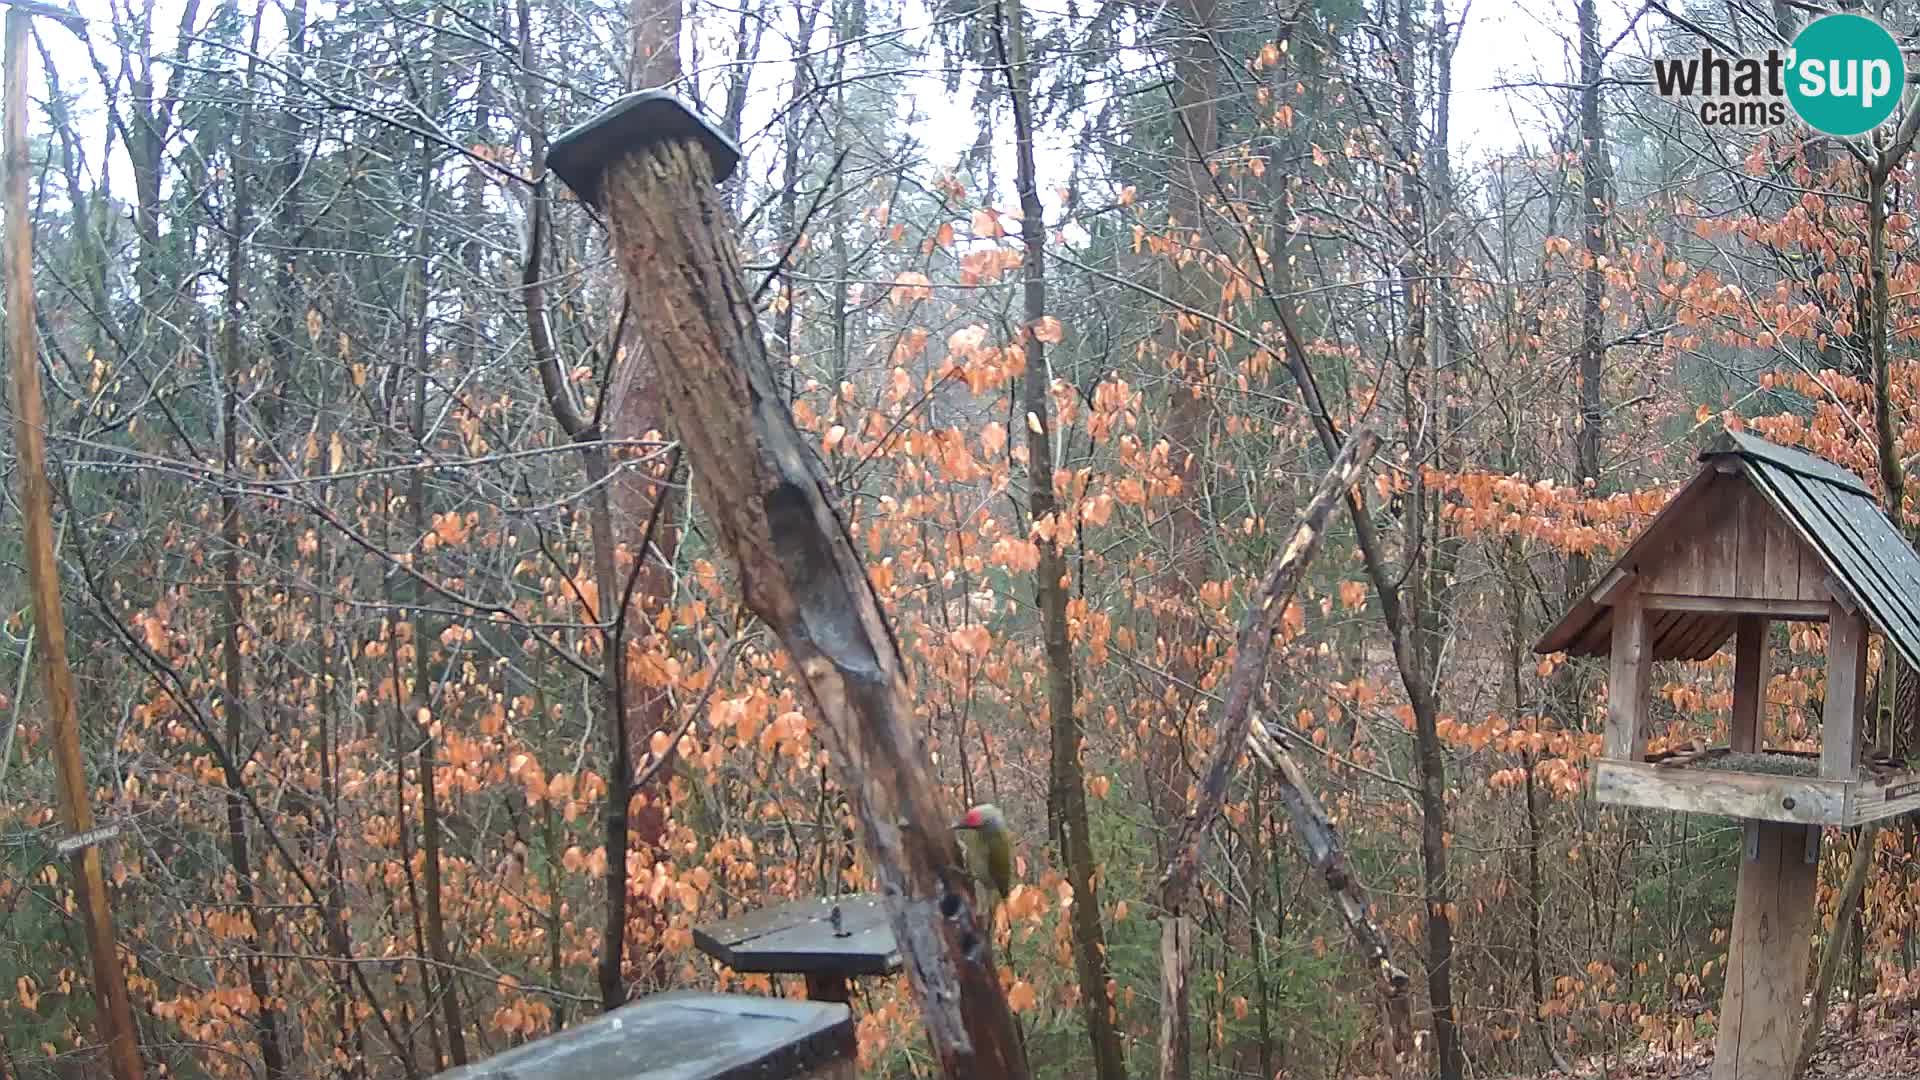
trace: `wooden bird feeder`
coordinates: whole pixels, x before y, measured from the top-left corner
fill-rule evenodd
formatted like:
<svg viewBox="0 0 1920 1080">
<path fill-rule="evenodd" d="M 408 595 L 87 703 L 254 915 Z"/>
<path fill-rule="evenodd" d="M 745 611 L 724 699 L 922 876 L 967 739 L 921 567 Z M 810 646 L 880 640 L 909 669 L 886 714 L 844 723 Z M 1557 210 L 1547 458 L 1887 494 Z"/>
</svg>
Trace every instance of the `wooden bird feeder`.
<svg viewBox="0 0 1920 1080">
<path fill-rule="evenodd" d="M 804 900 L 756 911 L 737 918 L 694 928 L 694 945 L 739 973 L 802 974 L 810 1000 L 848 1003 L 850 978 L 864 976 L 889 976 L 901 970 L 900 955 L 882 898 L 866 894 Z"/>
<path fill-rule="evenodd" d="M 1815 910 L 1815 880 L 1821 830 L 1889 818 L 1920 807 L 1920 773 L 1862 760 L 1861 738 L 1870 631 L 1920 668 L 1920 558 L 1877 506 L 1865 482 L 1823 459 L 1742 433 L 1726 433 L 1699 456 L 1704 466 L 1667 504 L 1608 572 L 1534 645 L 1537 653 L 1610 658 L 1609 703 L 1601 760 L 1593 767 L 1593 795 L 1603 803 L 1734 817 L 1746 822 L 1713 1080 L 1754 1080 L 1785 1075 L 1795 1056 Z M 1768 630 L 1771 621 L 1828 623 L 1827 679 L 1819 756 L 1771 751 L 1763 744 Z M 1654 660 L 1705 660 L 1732 639 L 1735 646 L 1729 745 L 1648 755 L 1649 678 Z"/>
<path fill-rule="evenodd" d="M 496 1055 L 484 1062 L 443 1073 L 439 1080 L 765 1080 L 776 1077 L 797 1080 L 854 1080 L 857 1041 L 850 1013 L 844 1005 L 740 995 L 674 992 L 650 996 L 582 1024 Z"/>
</svg>

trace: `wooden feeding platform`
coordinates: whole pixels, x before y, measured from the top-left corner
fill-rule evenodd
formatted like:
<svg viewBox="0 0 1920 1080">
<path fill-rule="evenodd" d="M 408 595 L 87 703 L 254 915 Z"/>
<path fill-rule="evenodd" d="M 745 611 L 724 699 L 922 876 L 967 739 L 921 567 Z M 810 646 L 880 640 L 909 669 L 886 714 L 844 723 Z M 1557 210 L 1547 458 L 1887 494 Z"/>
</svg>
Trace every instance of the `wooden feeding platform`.
<svg viewBox="0 0 1920 1080">
<path fill-rule="evenodd" d="M 673 992 L 650 996 L 584 1023 L 502 1053 L 482 1062 L 441 1074 L 441 1080 L 769 1080 L 854 1080 L 856 1055 L 855 1028 L 845 1005 L 744 995 Z"/>
<path fill-rule="evenodd" d="M 1848 827 L 1920 810 L 1920 776 L 1892 763 L 1864 762 L 1852 777 L 1832 778 L 1821 776 L 1821 756 L 1805 753 L 1738 751 L 1722 746 L 1700 753 L 1653 759 L 1645 762 L 1602 760 L 1594 768 L 1593 789 L 1596 799 L 1605 803 L 1816 826 Z"/>
<path fill-rule="evenodd" d="M 1813 925 L 1815 873 L 1822 827 L 1858 825 L 1920 809 L 1920 774 L 1895 763 L 1861 760 L 1869 634 L 1882 633 L 1887 649 L 1920 668 L 1920 558 L 1879 508 L 1865 482 L 1821 458 L 1729 431 L 1699 456 L 1704 465 L 1647 526 L 1610 570 L 1534 645 L 1537 652 L 1609 658 L 1609 703 L 1601 758 L 1592 769 L 1593 796 L 1603 803 L 1744 818 L 1746 849 L 1740 866 L 1713 1080 L 1754 1080 L 1785 1075 L 1796 1051 Z M 1706 660 L 1732 640 L 1735 660 L 1729 746 L 1648 757 L 1647 741 L 1650 670 L 1657 660 Z M 1818 755 L 1788 753 L 1763 746 L 1768 627 L 1774 621 L 1827 623 L 1827 676 Z"/>
<path fill-rule="evenodd" d="M 844 1003 L 850 999 L 849 982 L 853 977 L 893 975 L 901 969 L 901 958 L 882 897 L 862 894 L 804 900 L 755 911 L 736 918 L 694 928 L 694 943 L 701 951 L 742 973 L 795 974 L 804 975 L 809 999 Z"/>
</svg>

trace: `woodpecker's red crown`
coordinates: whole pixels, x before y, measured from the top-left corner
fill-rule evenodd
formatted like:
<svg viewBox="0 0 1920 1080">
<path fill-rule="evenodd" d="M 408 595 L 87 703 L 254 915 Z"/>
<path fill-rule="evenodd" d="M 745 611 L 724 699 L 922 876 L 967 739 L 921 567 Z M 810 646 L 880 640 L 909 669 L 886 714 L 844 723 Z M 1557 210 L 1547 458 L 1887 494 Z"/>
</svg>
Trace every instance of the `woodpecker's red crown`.
<svg viewBox="0 0 1920 1080">
<path fill-rule="evenodd" d="M 963 820 L 963 828 L 974 829 L 983 826 L 983 816 L 981 808 L 975 807 L 967 812 Z"/>
</svg>

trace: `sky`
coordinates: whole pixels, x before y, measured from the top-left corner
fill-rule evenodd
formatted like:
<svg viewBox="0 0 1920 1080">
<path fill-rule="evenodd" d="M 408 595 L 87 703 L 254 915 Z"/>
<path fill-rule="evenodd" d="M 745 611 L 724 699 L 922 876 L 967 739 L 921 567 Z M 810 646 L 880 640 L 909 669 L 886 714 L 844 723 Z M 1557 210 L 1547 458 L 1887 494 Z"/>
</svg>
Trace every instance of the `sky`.
<svg viewBox="0 0 1920 1080">
<path fill-rule="evenodd" d="M 1544 141 L 1552 98 L 1563 100 L 1567 90 L 1541 88 L 1540 83 L 1566 83 L 1574 57 L 1573 0 L 1466 0 L 1463 27 L 1455 57 L 1452 149 L 1463 168 L 1478 158 L 1513 150 L 1523 138 L 1535 147 Z M 909 82 L 910 105 L 928 121 L 923 128 L 927 151 L 937 164 L 952 163 L 971 141 L 976 128 L 968 92 L 952 95 L 930 74 Z M 92 121 L 99 122 L 97 78 L 80 45 L 68 31 L 44 23 L 40 28 L 68 89 L 84 88 Z M 769 118 L 784 99 L 783 83 L 789 70 L 784 44 L 769 33 L 746 131 L 757 129 L 753 112 Z M 111 0 L 63 0 L 94 21 L 92 36 L 110 66 L 113 62 L 106 40 Z M 1042 173 L 1064 172 L 1070 135 L 1042 135 Z M 1626 23 L 1625 0 L 1600 0 L 1605 37 L 1612 39 Z M 165 39 L 179 0 L 161 0 L 159 38 Z M 906 0 L 905 23 L 913 24 L 924 9 L 922 0 Z M 1029 7 L 1042 19 L 1060 0 L 1029 0 Z M 715 58 L 730 52 L 730 44 L 714 40 L 701 53 Z M 37 53 L 32 93 L 45 95 Z M 91 150 L 101 145 L 96 134 L 85 140 Z M 1458 18 L 1459 0 L 1448 0 Z M 116 191 L 127 189 L 116 174 Z M 34 109 L 36 127 L 40 126 L 41 111 Z"/>
</svg>

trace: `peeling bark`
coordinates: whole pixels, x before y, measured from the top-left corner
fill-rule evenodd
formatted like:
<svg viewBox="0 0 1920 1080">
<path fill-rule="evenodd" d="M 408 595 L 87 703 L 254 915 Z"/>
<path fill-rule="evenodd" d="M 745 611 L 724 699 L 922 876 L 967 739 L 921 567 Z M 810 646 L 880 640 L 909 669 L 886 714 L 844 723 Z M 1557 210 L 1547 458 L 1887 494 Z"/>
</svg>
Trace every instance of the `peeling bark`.
<svg viewBox="0 0 1920 1080">
<path fill-rule="evenodd" d="M 737 570 L 745 602 L 780 638 L 800 679 L 803 700 L 818 718 L 882 893 L 889 898 L 890 919 L 935 1057 L 948 1077 L 1026 1077 L 1029 1073 L 1016 1025 L 995 974 L 990 941 L 958 848 L 914 735 L 913 708 L 898 647 L 818 461 L 779 396 L 741 268 L 724 196 L 714 185 L 712 161 L 702 146 L 679 139 L 635 150 L 612 164 L 600 182 L 601 204 L 658 366 L 661 389 L 690 462 L 717 497 L 712 504 L 715 540 Z"/>
</svg>

